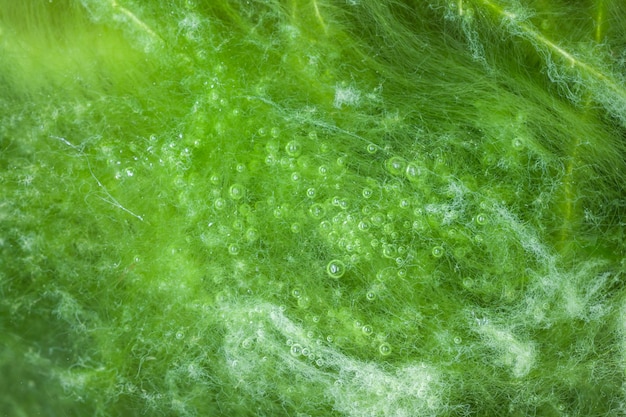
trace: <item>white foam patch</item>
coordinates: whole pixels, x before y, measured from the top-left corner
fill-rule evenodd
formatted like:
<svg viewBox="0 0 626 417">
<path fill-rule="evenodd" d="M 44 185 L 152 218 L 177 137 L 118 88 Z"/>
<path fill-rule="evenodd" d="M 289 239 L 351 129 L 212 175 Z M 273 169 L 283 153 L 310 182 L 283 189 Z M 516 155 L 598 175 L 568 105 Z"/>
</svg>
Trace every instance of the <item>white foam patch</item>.
<svg viewBox="0 0 626 417">
<path fill-rule="evenodd" d="M 406 416 L 427 416 L 440 414 L 443 406 L 441 376 L 434 368 L 424 363 L 415 363 L 398 367 L 386 366 L 353 358 L 335 349 L 324 340 L 314 337 L 303 328 L 289 319 L 279 307 L 265 303 L 255 306 L 235 304 L 221 307 L 226 327 L 224 342 L 224 356 L 234 382 L 251 395 L 264 395 L 271 391 L 287 400 L 296 399 L 316 403 L 323 402 L 332 404 L 335 410 L 348 416 L 383 415 Z M 319 398 L 319 392 L 324 392 L 323 398 Z M 306 398 L 309 394 L 318 398 Z"/>
</svg>

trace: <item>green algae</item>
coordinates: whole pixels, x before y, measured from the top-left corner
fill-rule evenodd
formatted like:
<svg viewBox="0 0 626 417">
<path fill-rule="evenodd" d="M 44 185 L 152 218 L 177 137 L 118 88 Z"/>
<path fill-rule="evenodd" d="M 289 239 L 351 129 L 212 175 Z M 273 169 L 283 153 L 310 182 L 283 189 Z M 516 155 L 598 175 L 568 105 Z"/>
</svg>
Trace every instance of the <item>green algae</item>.
<svg viewBox="0 0 626 417">
<path fill-rule="evenodd" d="M 66 0 L 17 2 L 1 0 L 0 13 L 0 415 L 345 416 L 617 416 L 625 414 L 626 330 L 624 323 L 626 116 L 625 60 L 626 8 L 618 1 L 364 1 L 196 1 Z"/>
</svg>

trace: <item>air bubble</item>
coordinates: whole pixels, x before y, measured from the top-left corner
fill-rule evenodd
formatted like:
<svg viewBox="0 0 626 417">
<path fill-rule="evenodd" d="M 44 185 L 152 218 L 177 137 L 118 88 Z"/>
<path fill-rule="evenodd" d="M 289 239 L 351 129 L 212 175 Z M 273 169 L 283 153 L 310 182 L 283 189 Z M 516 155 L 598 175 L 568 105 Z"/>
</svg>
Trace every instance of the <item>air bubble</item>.
<svg viewBox="0 0 626 417">
<path fill-rule="evenodd" d="M 382 356 L 387 356 L 391 354 L 392 350 L 391 346 L 387 343 L 382 343 L 379 347 L 379 351 Z"/>
<path fill-rule="evenodd" d="M 302 353 L 302 348 L 300 344 L 293 344 L 290 349 L 290 352 L 292 356 L 299 357 Z"/>
<path fill-rule="evenodd" d="M 407 166 L 405 171 L 405 175 L 408 180 L 414 182 L 418 180 L 421 175 L 421 168 L 417 165 L 416 164 L 411 162 Z"/>
<path fill-rule="evenodd" d="M 432 249 L 432 254 L 435 258 L 439 258 L 444 255 L 444 251 L 443 247 L 439 246 L 437 246 Z"/>
<path fill-rule="evenodd" d="M 370 188 L 366 188 L 368 187 L 364 188 L 362 192 L 362 196 L 366 199 L 369 199 L 373 194 L 373 190 Z"/>
<path fill-rule="evenodd" d="M 515 138 L 512 143 L 514 148 L 519 150 L 523 148 L 524 144 L 521 138 Z"/>
<path fill-rule="evenodd" d="M 246 338 L 241 344 L 242 348 L 246 349 L 250 349 L 252 346 L 252 340 L 250 338 Z"/>
<path fill-rule="evenodd" d="M 316 192 L 315 188 L 308 188 L 306 192 L 307 197 L 310 198 L 314 198 L 316 196 Z"/>
<path fill-rule="evenodd" d="M 345 266 L 343 262 L 335 259 L 329 262 L 326 269 L 329 276 L 336 279 L 340 278 L 344 275 L 345 271 Z"/>
<path fill-rule="evenodd" d="M 228 251 L 230 255 L 235 255 L 239 254 L 240 250 L 240 247 L 236 244 L 232 244 L 228 246 Z"/>
<path fill-rule="evenodd" d="M 278 138 L 280 131 L 277 127 L 273 127 L 270 132 L 271 136 L 274 138 Z"/>
<path fill-rule="evenodd" d="M 301 351 L 302 356 L 307 357 L 311 354 L 310 349 L 306 347 L 303 347 Z"/>
<path fill-rule="evenodd" d="M 180 332 L 177 332 L 175 336 L 177 338 L 175 339 L 182 340 L 184 337 L 184 333 Z"/>
<path fill-rule="evenodd" d="M 324 207 L 320 204 L 318 203 L 314 203 L 316 204 L 311 205 L 309 209 L 309 213 L 310 213 L 312 217 L 318 219 L 324 216 L 325 212 L 325 211 Z"/>
<path fill-rule="evenodd" d="M 403 173 L 406 167 L 406 163 L 405 160 L 399 157 L 393 157 L 388 160 L 387 159 L 386 166 L 387 170 L 393 175 L 399 175 Z"/>
<path fill-rule="evenodd" d="M 288 143 L 285 147 L 285 150 L 289 156 L 295 157 L 299 156 L 299 155 L 301 151 L 301 146 L 299 142 L 295 140 L 293 140 Z"/>
<path fill-rule="evenodd" d="M 368 230 L 370 226 L 368 222 L 364 221 L 360 221 L 358 225 L 359 230 L 363 231 L 367 231 Z"/>
<path fill-rule="evenodd" d="M 226 206 L 226 201 L 222 198 L 217 198 L 214 203 L 214 207 L 218 210 L 223 210 Z"/>
<path fill-rule="evenodd" d="M 246 238 L 249 242 L 253 242 L 257 240 L 259 236 L 257 229 L 253 228 L 249 228 L 246 232 L 245 236 Z"/>
<path fill-rule="evenodd" d="M 367 336 L 371 335 L 373 332 L 373 330 L 371 326 L 369 325 L 363 325 L 361 329 L 362 333 Z"/>
<path fill-rule="evenodd" d="M 302 293 L 300 289 L 296 288 L 297 289 L 293 289 L 291 293 L 292 293 L 292 296 L 298 299 L 299 298 L 302 296 Z"/>
<path fill-rule="evenodd" d="M 377 294 L 373 291 L 368 291 L 366 294 L 366 299 L 369 301 L 375 301 L 377 297 Z"/>
<path fill-rule="evenodd" d="M 327 166 L 323 165 L 322 164 L 319 168 L 318 166 L 318 171 L 320 175 L 325 176 L 329 173 L 329 168 Z"/>
<path fill-rule="evenodd" d="M 243 185 L 236 183 L 238 184 L 234 184 L 230 187 L 229 192 L 230 197 L 234 200 L 239 200 L 244 197 L 245 193 L 245 189 Z"/>
<path fill-rule="evenodd" d="M 298 223 L 293 223 L 290 228 L 292 232 L 292 233 L 297 234 L 301 232 L 301 225 Z"/>
<path fill-rule="evenodd" d="M 463 340 L 459 337 L 455 337 L 453 340 L 456 345 L 457 343 L 457 345 L 461 343 L 462 341 Z"/>
<path fill-rule="evenodd" d="M 375 154 L 377 152 L 378 148 L 375 144 L 371 143 L 366 146 L 366 148 L 367 152 L 371 154 Z"/>
<path fill-rule="evenodd" d="M 291 175 L 291 179 L 293 182 L 297 182 L 300 181 L 301 178 L 300 173 L 296 172 L 293 172 Z"/>
<path fill-rule="evenodd" d="M 478 225 L 485 225 L 488 221 L 487 216 L 483 213 L 481 213 L 476 216 L 475 220 Z"/>
</svg>

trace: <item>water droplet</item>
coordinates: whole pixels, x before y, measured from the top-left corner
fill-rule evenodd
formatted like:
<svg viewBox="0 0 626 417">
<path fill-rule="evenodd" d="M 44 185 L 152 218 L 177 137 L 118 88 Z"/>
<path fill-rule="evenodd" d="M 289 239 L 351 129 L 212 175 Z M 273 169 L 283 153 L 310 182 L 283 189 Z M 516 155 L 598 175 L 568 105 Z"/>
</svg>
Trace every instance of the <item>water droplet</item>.
<svg viewBox="0 0 626 417">
<path fill-rule="evenodd" d="M 341 278 L 344 274 L 346 269 L 344 264 L 341 260 L 334 259 L 329 262 L 326 269 L 329 276 L 336 279 Z"/>
<path fill-rule="evenodd" d="M 367 187 L 363 189 L 362 194 L 362 195 L 365 199 L 369 199 L 373 194 L 373 190 L 370 188 Z"/>
<path fill-rule="evenodd" d="M 320 175 L 325 176 L 329 173 L 329 170 L 327 166 L 323 165 L 321 165 L 318 169 L 318 171 Z"/>
<path fill-rule="evenodd" d="M 301 227 L 299 223 L 293 223 L 290 228 L 292 232 L 292 233 L 297 234 L 301 232 Z"/>
<path fill-rule="evenodd" d="M 377 297 L 377 294 L 373 291 L 368 291 L 366 294 L 366 299 L 369 301 L 375 301 Z"/>
<path fill-rule="evenodd" d="M 177 332 L 175 336 L 177 338 L 175 339 L 182 340 L 184 337 L 184 333 L 183 333 L 179 331 L 180 332 Z"/>
<path fill-rule="evenodd" d="M 476 216 L 475 220 L 477 224 L 481 225 L 485 225 L 488 221 L 487 217 L 484 213 L 480 213 Z"/>
<path fill-rule="evenodd" d="M 462 340 L 460 337 L 455 337 L 453 341 L 454 341 L 454 343 L 458 345 L 459 344 L 463 341 Z"/>
<path fill-rule="evenodd" d="M 366 146 L 366 148 L 367 152 L 371 154 L 375 154 L 377 152 L 378 148 L 375 144 L 371 143 Z"/>
<path fill-rule="evenodd" d="M 314 198 L 316 196 L 316 192 L 315 188 L 308 188 L 306 192 L 307 197 L 310 198 Z"/>
<path fill-rule="evenodd" d="M 362 333 L 367 336 L 371 335 L 373 332 L 373 328 L 369 325 L 363 325 L 361 329 Z"/>
<path fill-rule="evenodd" d="M 298 182 L 301 178 L 300 173 L 296 172 L 293 172 L 291 175 L 291 180 L 294 182 Z"/>
<path fill-rule="evenodd" d="M 249 228 L 246 232 L 245 236 L 246 238 L 249 242 L 253 242 L 257 240 L 258 238 L 258 231 L 254 228 Z"/>
</svg>

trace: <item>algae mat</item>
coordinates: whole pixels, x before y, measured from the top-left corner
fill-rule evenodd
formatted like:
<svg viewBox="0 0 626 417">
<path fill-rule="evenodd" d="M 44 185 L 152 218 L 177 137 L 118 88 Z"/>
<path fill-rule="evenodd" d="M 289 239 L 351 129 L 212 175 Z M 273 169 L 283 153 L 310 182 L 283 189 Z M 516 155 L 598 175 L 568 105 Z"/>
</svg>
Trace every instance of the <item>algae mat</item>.
<svg viewBox="0 0 626 417">
<path fill-rule="evenodd" d="M 621 416 L 626 414 L 626 314 L 624 229 L 626 225 L 626 3 L 618 0 L 231 0 L 25 0 L 0 0 L 0 416 Z"/>
</svg>

